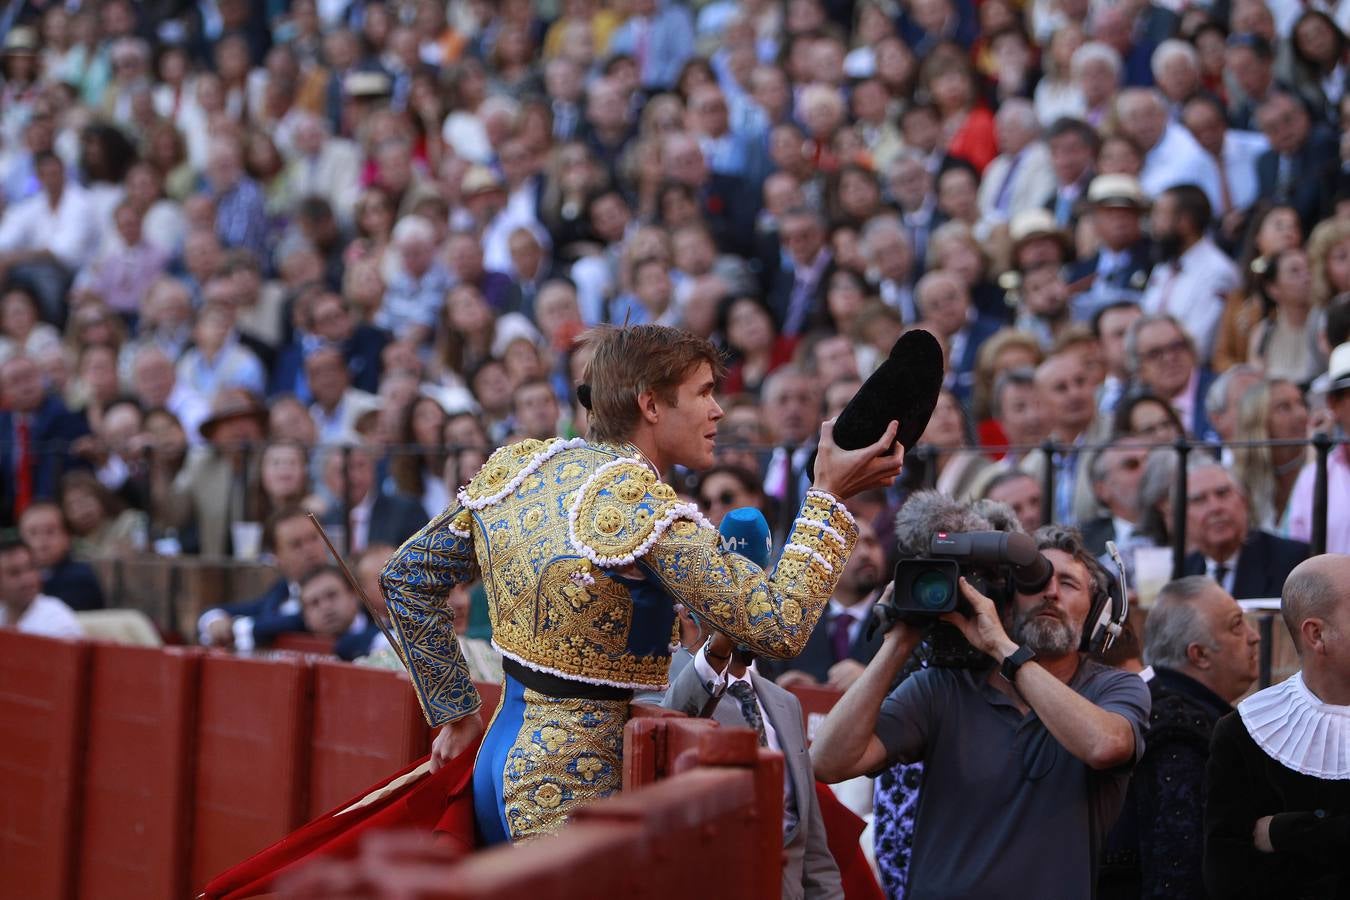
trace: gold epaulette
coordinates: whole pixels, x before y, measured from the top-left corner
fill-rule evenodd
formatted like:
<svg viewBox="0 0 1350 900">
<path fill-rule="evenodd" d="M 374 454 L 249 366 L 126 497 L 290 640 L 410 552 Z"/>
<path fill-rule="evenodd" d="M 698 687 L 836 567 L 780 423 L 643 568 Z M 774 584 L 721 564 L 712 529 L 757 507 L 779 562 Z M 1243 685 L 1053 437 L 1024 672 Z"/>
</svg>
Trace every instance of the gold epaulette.
<svg viewBox="0 0 1350 900">
<path fill-rule="evenodd" d="M 577 492 L 569 517 L 569 538 L 574 550 L 598 566 L 607 567 L 627 566 L 641 558 L 666 529 L 679 520 L 712 528 L 694 504 L 680 502 L 674 489 L 660 481 L 648 466 L 637 460 L 622 458 L 602 465 Z"/>
</svg>

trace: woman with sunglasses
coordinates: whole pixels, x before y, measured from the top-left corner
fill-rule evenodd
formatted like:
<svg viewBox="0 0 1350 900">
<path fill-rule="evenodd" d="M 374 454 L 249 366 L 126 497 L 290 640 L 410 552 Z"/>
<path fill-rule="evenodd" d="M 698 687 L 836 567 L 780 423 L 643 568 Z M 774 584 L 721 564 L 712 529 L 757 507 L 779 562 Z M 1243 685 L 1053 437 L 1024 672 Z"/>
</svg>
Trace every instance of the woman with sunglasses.
<svg viewBox="0 0 1350 900">
<path fill-rule="evenodd" d="M 760 482 L 753 473 L 738 465 L 720 464 L 706 471 L 698 483 L 697 496 L 699 505 L 713 524 L 719 527 L 725 515 L 733 509 L 744 507 L 754 507 L 769 515 L 765 508 L 765 497 Z"/>
</svg>

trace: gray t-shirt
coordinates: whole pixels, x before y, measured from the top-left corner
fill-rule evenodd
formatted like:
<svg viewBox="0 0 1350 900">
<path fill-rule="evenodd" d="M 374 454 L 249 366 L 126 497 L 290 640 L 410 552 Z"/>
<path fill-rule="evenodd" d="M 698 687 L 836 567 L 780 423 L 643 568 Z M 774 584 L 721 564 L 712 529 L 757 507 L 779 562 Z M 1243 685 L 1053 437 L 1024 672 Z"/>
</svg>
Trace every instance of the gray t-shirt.
<svg viewBox="0 0 1350 900">
<path fill-rule="evenodd" d="M 930 898 L 1087 898 L 1093 895 L 1097 857 L 1106 834 L 1120 812 L 1132 765 L 1143 755 L 1143 731 L 1150 711 L 1150 694 L 1139 676 L 1085 660 L 1068 686 L 1100 708 L 1125 716 L 1135 734 L 1135 752 L 1130 765 L 1096 772 L 1062 748 L 1032 710 L 1024 716 L 1009 699 L 987 681 L 987 672 L 933 668 L 922 670 L 904 681 L 883 703 L 875 731 L 888 752 L 888 763 L 924 761 L 925 766 L 908 879 L 907 900 Z"/>
</svg>

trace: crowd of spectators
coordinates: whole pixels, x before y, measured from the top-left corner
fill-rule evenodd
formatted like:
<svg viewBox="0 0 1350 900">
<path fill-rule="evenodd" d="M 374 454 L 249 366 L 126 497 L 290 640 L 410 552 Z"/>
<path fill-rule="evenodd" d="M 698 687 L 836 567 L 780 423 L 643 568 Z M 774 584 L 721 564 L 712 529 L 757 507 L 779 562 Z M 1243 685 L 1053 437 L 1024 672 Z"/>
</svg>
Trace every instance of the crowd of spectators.
<svg viewBox="0 0 1350 900">
<path fill-rule="evenodd" d="M 679 485 L 713 512 L 756 502 L 783 523 L 807 484 L 814 437 L 908 327 L 931 330 L 947 353 L 946 389 L 898 493 L 864 500 L 888 549 L 892 514 L 910 490 L 929 484 L 961 500 L 1005 499 L 1028 530 L 1051 520 L 1081 526 L 1091 548 L 1167 543 L 1177 503 L 1190 506 L 1189 560 L 1240 596 L 1274 557 L 1292 565 L 1311 536 L 1314 476 L 1307 436 L 1350 429 L 1350 131 L 1345 4 L 895 0 L 642 0 L 142 3 L 9 4 L 0 19 L 0 525 L 65 537 L 29 540 L 47 585 L 91 606 L 61 563 L 143 550 L 246 558 L 275 553 L 278 514 L 313 510 L 351 557 L 398 543 L 443 507 L 493 448 L 509 440 L 585 434 L 575 337 L 593 323 L 668 323 L 714 339 L 728 354 L 719 468 Z M 1180 439 L 1292 442 L 1224 449 L 1223 467 L 1174 497 L 1174 454 L 1148 447 Z M 1350 551 L 1350 507 L 1332 504 L 1327 550 Z M 1350 448 L 1336 447 L 1329 462 L 1331 496 L 1350 494 Z M 288 575 L 287 600 L 299 604 L 300 571 Z"/>
</svg>

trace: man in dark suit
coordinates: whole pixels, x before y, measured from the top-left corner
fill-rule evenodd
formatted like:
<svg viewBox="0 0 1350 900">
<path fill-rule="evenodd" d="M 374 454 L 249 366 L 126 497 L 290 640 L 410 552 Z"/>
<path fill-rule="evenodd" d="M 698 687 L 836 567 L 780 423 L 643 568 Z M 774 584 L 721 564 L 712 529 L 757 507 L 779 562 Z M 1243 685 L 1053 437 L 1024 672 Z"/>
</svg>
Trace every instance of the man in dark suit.
<svg viewBox="0 0 1350 900">
<path fill-rule="evenodd" d="M 352 556 L 360 553 L 373 544 L 400 546 L 427 522 L 428 516 L 419 501 L 381 491 L 376 480 L 376 459 L 379 452 L 373 446 L 338 446 L 329 452 L 323 467 L 323 482 L 330 499 L 329 508 L 322 518 L 324 526 L 341 528 L 345 544 L 341 545 L 346 555 Z"/>
<path fill-rule="evenodd" d="M 758 732 L 761 745 L 784 754 L 784 794 L 782 896 L 786 900 L 811 900 L 843 897 L 839 871 L 828 847 L 825 828 L 815 790 L 815 780 L 807 745 L 802 708 L 796 697 L 757 672 L 750 655 L 734 650 L 734 643 L 724 635 L 717 634 L 689 660 L 688 650 L 680 650 L 672 662 L 672 681 L 662 705 L 695 716 L 708 716 L 727 727 L 748 727 Z"/>
<path fill-rule="evenodd" d="M 1136 177 L 1126 175 L 1102 175 L 1093 179 L 1088 190 L 1087 200 L 1095 230 L 1100 240 L 1099 251 L 1068 266 L 1065 275 L 1071 291 L 1077 295 L 1073 302 L 1075 319 L 1090 320 L 1098 310 L 1122 300 L 1139 301 L 1152 269 L 1152 242 L 1142 233 L 1142 219 L 1149 205 Z"/>
<path fill-rule="evenodd" d="M 791 660 L 761 660 L 756 664 L 760 672 L 785 687 L 795 684 L 827 684 L 842 691 L 852 685 L 882 644 L 882 634 L 867 635 L 872 606 L 889 576 L 885 563 L 885 554 L 872 525 L 860 520 L 858 524 L 858 539 L 824 613 L 813 630 L 802 652 Z"/>
<path fill-rule="evenodd" d="M 301 613 L 300 581 L 304 574 L 324 564 L 328 558 L 327 549 L 304 508 L 290 507 L 276 511 L 265 525 L 263 545 L 273 553 L 281 578 L 260 596 L 249 600 L 208 609 L 198 620 L 199 639 L 202 644 L 248 650 L 269 645 L 281 633 L 306 631 Z"/>
<path fill-rule="evenodd" d="M 1257 110 L 1257 125 L 1270 142 L 1270 149 L 1257 158 L 1257 171 L 1261 198 L 1279 204 L 1290 205 L 1297 211 L 1306 234 L 1326 210 L 1330 196 L 1329 180 L 1340 165 L 1339 143 L 1336 135 L 1323 125 L 1315 126 L 1305 105 L 1293 95 L 1280 91 L 1273 93 Z"/>
<path fill-rule="evenodd" d="M 755 227 L 761 200 L 759 186 L 746 177 L 711 171 L 697 141 L 691 133 L 677 132 L 666 136 L 662 143 L 662 165 L 670 180 L 684 185 L 692 191 L 703 215 L 703 220 L 712 234 L 720 252 L 746 256 L 753 254 Z"/>
<path fill-rule="evenodd" d="M 1054 215 L 1056 223 L 1060 228 L 1072 230 L 1076 224 L 1078 213 L 1078 203 L 1083 198 L 1094 175 L 1094 162 L 1101 139 L 1096 130 L 1086 122 L 1079 119 L 1064 117 L 1053 122 L 1045 135 L 1051 154 L 1051 163 L 1056 177 L 1056 188 L 1044 207 Z"/>
<path fill-rule="evenodd" d="M 1189 472 L 1187 499 L 1187 537 L 1198 549 L 1187 556 L 1184 569 L 1185 575 L 1208 575 L 1237 599 L 1280 597 L 1288 573 L 1309 556 L 1310 546 L 1251 528 L 1247 502 L 1241 486 L 1231 473 L 1216 462 L 1201 459 Z"/>
<path fill-rule="evenodd" d="M 1124 437 L 1093 455 L 1087 468 L 1094 496 L 1103 511 L 1102 515 L 1081 524 L 1080 531 L 1087 549 L 1099 558 L 1106 553 L 1106 541 L 1112 541 L 1124 549 L 1135 537 L 1135 531 L 1140 522 L 1138 503 L 1138 491 L 1151 438 Z"/>
<path fill-rule="evenodd" d="M 36 362 L 26 356 L 17 356 L 0 365 L 0 400 L 4 407 L 0 416 L 0 527 L 14 526 L 24 509 L 35 499 L 54 497 L 61 474 L 73 466 L 81 465 L 70 451 L 71 442 L 91 432 L 83 413 L 70 412 L 58 395 L 44 388 L 41 372 Z"/>
<path fill-rule="evenodd" d="M 60 600 L 72 609 L 78 611 L 100 609 L 105 606 L 105 600 L 95 572 L 89 564 L 72 560 L 70 556 L 71 536 L 66 527 L 60 506 L 53 501 L 37 501 L 28 507 L 19 518 L 19 532 L 22 539 L 30 548 L 42 578 L 42 593 Z"/>
<path fill-rule="evenodd" d="M 381 372 L 381 353 L 393 337 L 388 331 L 359 321 L 339 294 L 324 290 L 311 297 L 296 300 L 309 305 L 305 332 L 279 352 L 269 387 L 269 394 L 292 393 L 307 404 L 312 398 L 304 371 L 305 358 L 320 346 L 331 344 L 340 348 L 346 363 L 352 387 L 373 394 L 378 392 Z"/>
<path fill-rule="evenodd" d="M 806 333 L 820 320 L 825 309 L 825 296 L 830 278 L 835 268 L 835 262 L 827 241 L 826 225 L 820 215 L 803 206 L 785 212 L 779 228 L 779 246 L 776 259 L 766 260 L 765 271 L 768 275 L 768 300 L 783 335 L 793 337 Z"/>
<path fill-rule="evenodd" d="M 915 288 L 915 298 L 920 317 L 919 325 L 935 333 L 947 349 L 947 365 L 944 383 L 963 403 L 969 399 L 974 383 L 974 370 L 980 346 L 1002 326 L 997 321 L 978 316 L 973 307 L 969 289 L 963 280 L 950 271 L 934 270 L 922 277 Z"/>
<path fill-rule="evenodd" d="M 1144 637 L 1144 659 L 1154 670 L 1149 685 L 1152 704 L 1144 753 L 1133 773 L 1122 812 L 1108 839 L 1098 883 L 1098 897 L 1165 897 L 1180 900 L 1202 900 L 1207 897 L 1203 879 L 1205 772 L 1214 728 L 1219 719 L 1233 710 L 1231 705 L 1249 689 L 1258 675 L 1259 634 L 1244 621 L 1242 610 L 1233 597 L 1204 576 L 1190 576 L 1165 584 L 1149 614 Z"/>
<path fill-rule="evenodd" d="M 329 563 L 306 574 L 300 583 L 303 622 L 310 633 L 334 639 L 333 653 L 341 659 L 350 661 L 369 654 L 375 647 L 387 645 L 379 628 L 361 607 L 360 601 L 338 568 Z"/>
<path fill-rule="evenodd" d="M 534 228 L 521 225 L 512 230 L 508 237 L 508 248 L 512 264 L 511 283 L 507 291 L 503 311 L 521 313 L 532 321 L 536 321 L 535 302 L 540 290 L 546 282 L 563 274 L 560 270 L 556 269 Z"/>
</svg>

